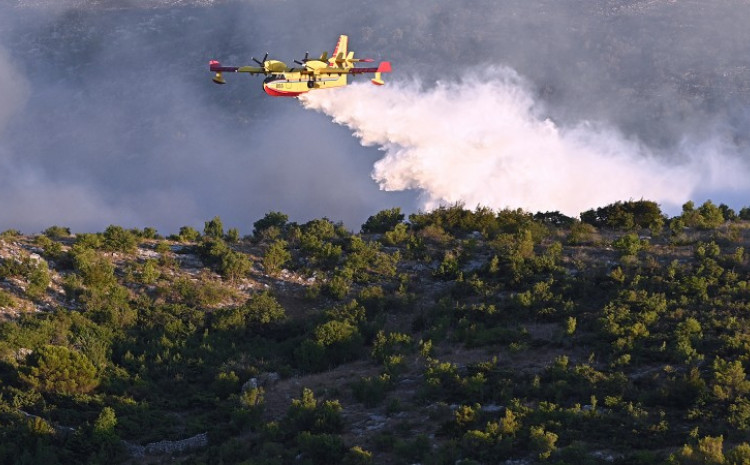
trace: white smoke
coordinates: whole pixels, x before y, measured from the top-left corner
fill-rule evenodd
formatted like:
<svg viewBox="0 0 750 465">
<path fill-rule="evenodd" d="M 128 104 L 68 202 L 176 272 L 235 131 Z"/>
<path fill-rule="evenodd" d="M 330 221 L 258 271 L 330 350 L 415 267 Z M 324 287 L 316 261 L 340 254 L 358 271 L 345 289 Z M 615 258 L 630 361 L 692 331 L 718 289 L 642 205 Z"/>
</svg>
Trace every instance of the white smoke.
<svg viewBox="0 0 750 465">
<path fill-rule="evenodd" d="M 386 153 L 374 166 L 372 177 L 385 191 L 416 189 L 422 191 L 423 209 L 432 209 L 440 205 L 460 203 L 468 207 L 522 208 L 528 211 L 559 211 L 570 215 L 620 200 L 649 199 L 673 209 L 688 200 L 700 185 L 703 190 L 717 184 L 724 188 L 742 188 L 748 170 L 737 162 L 729 163 L 722 155 L 720 144 L 706 142 L 700 153 L 706 155 L 705 162 L 684 153 L 669 157 L 683 162 L 667 162 L 665 157 L 634 140 L 629 140 L 615 130 L 585 122 L 566 129 L 545 118 L 522 79 L 510 69 L 493 69 L 485 75 L 466 79 L 461 82 L 441 82 L 427 91 L 418 84 L 389 83 L 384 87 L 356 84 L 329 92 L 312 92 L 302 97 L 303 105 L 331 116 L 336 123 L 349 127 L 365 146 L 377 146 Z"/>
<path fill-rule="evenodd" d="M 0 63 L 6 64 L 5 66 L 0 66 L 0 138 L 2 137 L 4 129 L 14 114 L 23 107 L 28 98 L 29 92 L 29 85 L 18 70 L 8 64 L 13 62 L 10 55 L 2 45 L 0 45 Z"/>
</svg>

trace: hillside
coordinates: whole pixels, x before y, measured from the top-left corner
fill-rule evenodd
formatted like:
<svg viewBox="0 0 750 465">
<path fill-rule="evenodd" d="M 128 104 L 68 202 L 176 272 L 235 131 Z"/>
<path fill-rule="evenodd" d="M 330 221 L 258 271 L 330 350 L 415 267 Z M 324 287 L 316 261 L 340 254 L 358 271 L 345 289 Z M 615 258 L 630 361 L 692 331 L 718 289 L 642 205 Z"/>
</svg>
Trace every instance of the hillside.
<svg viewBox="0 0 750 465">
<path fill-rule="evenodd" d="M 33 237 L 8 230 L 0 238 L 0 463 L 138 463 L 451 464 L 746 463 L 750 458 L 750 384 L 746 372 L 750 358 L 750 223 L 747 208 L 737 214 L 724 206 L 686 204 L 680 217 L 666 218 L 654 202 L 630 200 L 582 213 L 580 222 L 560 214 L 450 207 L 404 217 L 398 208 L 373 214 L 356 234 L 325 218 L 298 225 L 276 211 L 255 222 L 252 233 L 242 238 L 237 230 L 224 231 L 220 217 L 206 222 L 202 233 L 188 226 L 165 238 L 150 228 L 132 231 L 113 225 L 99 234 L 76 234 L 56 225 Z"/>
</svg>

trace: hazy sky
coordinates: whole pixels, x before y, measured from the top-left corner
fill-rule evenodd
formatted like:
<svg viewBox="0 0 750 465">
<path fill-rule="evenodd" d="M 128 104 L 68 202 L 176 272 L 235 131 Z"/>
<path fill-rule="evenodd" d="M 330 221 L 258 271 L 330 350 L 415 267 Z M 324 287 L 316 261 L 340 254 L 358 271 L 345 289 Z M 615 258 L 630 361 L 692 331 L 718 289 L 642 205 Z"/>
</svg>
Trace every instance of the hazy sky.
<svg viewBox="0 0 750 465">
<path fill-rule="evenodd" d="M 56 223 L 80 231 L 100 231 L 112 223 L 130 227 L 154 226 L 166 235 L 187 224 L 201 229 L 204 221 L 220 214 L 225 225 L 249 233 L 254 222 L 270 211 L 282 211 L 298 222 L 325 216 L 356 230 L 370 214 L 398 205 L 409 213 L 443 199 L 470 203 L 482 196 L 464 194 L 478 163 L 496 155 L 492 150 L 452 162 L 467 178 L 450 178 L 451 170 L 431 172 L 433 184 L 412 182 L 406 191 L 381 191 L 384 157 L 392 157 L 394 144 L 384 143 L 362 148 L 350 129 L 330 122 L 350 99 L 360 100 L 365 122 L 385 115 L 379 104 L 387 100 L 397 115 L 430 101 L 419 121 L 431 127 L 446 125 L 445 136 L 462 124 L 482 127 L 487 141 L 497 140 L 504 128 L 486 122 L 497 120 L 501 105 L 455 106 L 455 100 L 434 98 L 436 90 L 449 88 L 457 98 L 481 81 L 503 81 L 495 69 L 508 69 L 524 83 L 518 89 L 530 103 L 524 121 L 531 125 L 553 125 L 567 145 L 573 135 L 587 158 L 610 160 L 604 145 L 616 140 L 625 165 L 568 161 L 582 170 L 614 169 L 635 179 L 621 195 L 673 204 L 687 200 L 725 202 L 736 208 L 750 204 L 747 185 L 728 174 L 746 172 L 750 118 L 750 36 L 745 19 L 750 17 L 750 4 L 742 1 L 618 1 L 526 0 L 462 2 L 437 0 L 426 3 L 345 1 L 317 2 L 161 2 L 162 6 L 156 1 L 0 1 L 0 118 L 0 229 L 15 228 L 34 233 Z M 261 77 L 228 76 L 228 86 L 214 86 L 206 67 L 209 58 L 242 65 L 265 53 L 288 62 L 305 54 L 332 50 L 339 33 L 350 34 L 350 47 L 359 55 L 392 60 L 394 69 L 382 98 L 366 89 L 315 96 L 338 105 L 327 113 L 312 112 L 295 99 L 270 98 L 262 92 Z M 555 180 L 563 191 L 548 189 L 547 172 L 526 170 L 523 177 L 538 209 L 547 210 L 545 198 L 565 195 L 584 197 L 575 206 L 597 207 L 612 200 L 609 192 L 575 190 L 576 178 Z M 668 179 L 647 178 L 629 165 L 674 168 Z M 512 207 L 526 205 L 516 189 L 493 193 Z M 512 186 L 500 170 L 483 184 Z M 584 126 L 608 136 L 588 145 Z M 531 143 L 533 158 L 543 165 L 545 150 Z M 390 164 L 388 176 L 403 176 L 403 165 Z M 489 104 L 503 97 L 489 89 Z M 533 143 L 541 133 L 531 131 L 525 139 Z M 438 196 L 436 186 L 454 191 Z M 668 185 L 669 189 L 653 189 L 653 183 Z"/>
</svg>

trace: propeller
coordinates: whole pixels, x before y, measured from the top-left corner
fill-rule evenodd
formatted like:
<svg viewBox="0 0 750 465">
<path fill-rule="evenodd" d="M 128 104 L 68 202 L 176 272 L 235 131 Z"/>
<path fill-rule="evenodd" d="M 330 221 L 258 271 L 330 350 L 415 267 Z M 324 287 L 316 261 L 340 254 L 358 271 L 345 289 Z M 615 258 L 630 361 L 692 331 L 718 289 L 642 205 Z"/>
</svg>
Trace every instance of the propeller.
<svg viewBox="0 0 750 465">
<path fill-rule="evenodd" d="M 267 51 L 262 61 L 257 60 L 256 58 L 252 57 L 252 60 L 256 62 L 259 65 L 263 67 L 266 60 L 267 60 L 269 54 Z"/>
<path fill-rule="evenodd" d="M 304 58 L 303 57 L 302 61 L 296 60 L 294 60 L 295 63 L 300 65 L 304 65 L 308 60 L 309 62 L 309 52 L 306 52 Z"/>
</svg>

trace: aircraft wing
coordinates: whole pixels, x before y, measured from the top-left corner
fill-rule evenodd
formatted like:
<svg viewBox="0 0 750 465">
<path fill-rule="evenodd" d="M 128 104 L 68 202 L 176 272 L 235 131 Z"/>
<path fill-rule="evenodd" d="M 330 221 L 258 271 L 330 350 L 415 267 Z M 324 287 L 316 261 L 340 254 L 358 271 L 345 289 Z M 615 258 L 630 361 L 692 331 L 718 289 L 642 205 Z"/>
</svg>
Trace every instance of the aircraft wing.
<svg viewBox="0 0 750 465">
<path fill-rule="evenodd" d="M 266 70 L 262 67 L 244 66 L 240 67 L 232 66 L 224 66 L 218 61 L 212 59 L 209 63 L 209 67 L 211 72 L 215 73 L 213 81 L 218 84 L 225 84 L 226 82 L 223 77 L 222 73 L 229 72 L 243 72 L 253 74 L 267 74 Z"/>
<path fill-rule="evenodd" d="M 236 72 L 241 72 L 253 74 L 266 74 L 266 73 L 265 69 L 261 67 L 247 66 L 237 67 Z"/>
<path fill-rule="evenodd" d="M 391 72 L 391 66 L 390 62 L 381 62 L 378 67 L 354 68 L 349 68 L 348 72 L 352 74 L 375 73 L 387 72 Z"/>
<path fill-rule="evenodd" d="M 238 67 L 234 66 L 224 66 L 219 62 L 215 60 L 209 62 L 210 67 L 210 71 L 215 73 L 232 72 L 243 72 L 253 74 L 267 74 L 263 67 L 247 66 Z"/>
<path fill-rule="evenodd" d="M 391 67 L 390 62 L 381 62 L 378 67 L 346 68 L 328 67 L 314 70 L 316 74 L 357 74 L 374 73 L 391 72 Z"/>
</svg>

